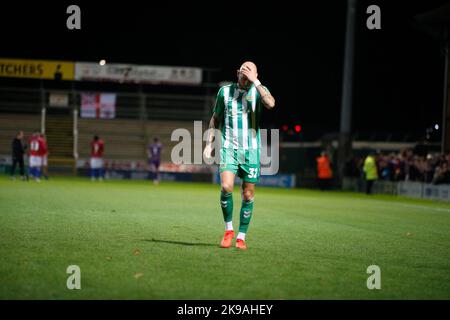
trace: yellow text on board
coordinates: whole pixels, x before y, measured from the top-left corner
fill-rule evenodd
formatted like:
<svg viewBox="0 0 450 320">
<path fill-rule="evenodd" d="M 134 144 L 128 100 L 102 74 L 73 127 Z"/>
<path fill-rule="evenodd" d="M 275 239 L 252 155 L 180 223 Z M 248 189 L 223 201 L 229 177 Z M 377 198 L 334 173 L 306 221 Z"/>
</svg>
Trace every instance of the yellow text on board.
<svg viewBox="0 0 450 320">
<path fill-rule="evenodd" d="M 74 62 L 59 61 L 41 60 L 6 59 L 0 57 L 0 77 L 28 78 L 41 79 L 66 80 L 74 80 Z"/>
</svg>

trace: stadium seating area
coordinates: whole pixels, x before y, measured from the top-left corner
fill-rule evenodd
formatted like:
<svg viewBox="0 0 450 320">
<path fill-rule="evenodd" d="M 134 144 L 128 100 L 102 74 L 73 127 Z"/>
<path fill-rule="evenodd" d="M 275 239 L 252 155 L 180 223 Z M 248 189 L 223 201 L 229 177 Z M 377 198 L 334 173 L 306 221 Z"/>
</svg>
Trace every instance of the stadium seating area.
<svg viewBox="0 0 450 320">
<path fill-rule="evenodd" d="M 76 84 L 81 87 L 76 90 L 60 83 L 61 88 L 57 88 L 58 83 L 45 83 L 53 88 L 44 88 L 42 83 L 37 88 L 35 83 L 18 83 L 16 87 L 6 82 L 0 89 L 0 158 L 7 164 L 10 160 L 11 148 L 10 144 L 13 138 L 19 130 L 23 130 L 25 134 L 25 143 L 33 131 L 41 130 L 41 117 L 42 107 L 46 108 L 45 128 L 49 149 L 49 161 L 51 169 L 55 166 L 73 167 L 75 163 L 74 158 L 74 149 L 78 150 L 79 160 L 88 160 L 90 153 L 90 144 L 94 135 L 98 135 L 105 141 L 105 160 L 124 163 L 132 161 L 147 162 L 146 146 L 154 137 L 158 137 L 164 146 L 162 161 L 167 163 L 170 159 L 170 151 L 177 141 L 171 142 L 171 133 L 179 127 L 188 130 L 193 136 L 194 120 L 204 120 L 203 129 L 207 129 L 205 119 L 210 116 L 210 109 L 213 102 L 212 97 L 196 93 L 188 93 L 181 90 L 176 94 L 171 94 L 128 91 L 119 86 L 110 89 L 117 93 L 117 102 L 115 119 L 94 119 L 78 118 L 78 143 L 74 146 L 73 125 L 73 109 L 80 110 L 80 97 L 83 92 L 96 92 L 104 89 L 105 84 Z M 68 108 L 53 108 L 49 106 L 49 95 L 55 92 L 68 95 Z"/>
<path fill-rule="evenodd" d="M 137 160 L 144 160 L 147 158 L 146 151 L 146 144 L 155 137 L 158 137 L 168 151 L 179 142 L 171 140 L 172 131 L 178 128 L 183 128 L 189 131 L 193 137 L 194 123 L 191 121 L 150 121 L 120 119 L 108 120 L 86 119 L 79 119 L 78 124 L 78 133 L 79 131 L 78 144 L 79 158 L 88 158 L 90 153 L 90 143 L 94 135 L 99 135 L 105 142 L 105 158 L 113 160 L 124 160 L 128 159 Z M 11 142 L 18 130 L 24 130 L 26 141 L 33 131 L 40 130 L 41 124 L 41 115 L 2 114 L 0 118 L 0 155 L 9 156 L 11 152 Z M 56 154 L 51 152 L 55 147 L 50 139 L 49 143 L 50 159 Z M 166 151 L 163 154 L 162 162 L 170 160 L 170 152 Z M 73 136 L 66 137 L 68 145 L 72 146 Z"/>
<path fill-rule="evenodd" d="M 89 157 L 90 149 L 90 143 L 94 135 L 98 135 L 105 141 L 105 158 L 118 160 L 125 159 L 143 160 L 147 158 L 146 151 L 146 146 L 154 137 L 158 137 L 166 150 L 169 150 L 179 142 L 171 140 L 172 131 L 178 128 L 184 128 L 190 132 L 193 137 L 194 122 L 188 121 L 154 121 L 126 120 L 122 119 L 106 120 L 80 119 L 78 124 L 79 132 L 78 150 L 80 159 Z M 165 151 L 162 155 L 162 161 L 170 161 L 170 151 Z"/>
</svg>

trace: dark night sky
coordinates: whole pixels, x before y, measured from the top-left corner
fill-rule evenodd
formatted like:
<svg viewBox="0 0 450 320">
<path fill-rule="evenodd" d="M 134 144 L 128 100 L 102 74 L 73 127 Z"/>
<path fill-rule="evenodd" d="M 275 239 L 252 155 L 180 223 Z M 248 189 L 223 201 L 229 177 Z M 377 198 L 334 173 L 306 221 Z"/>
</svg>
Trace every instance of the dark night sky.
<svg viewBox="0 0 450 320">
<path fill-rule="evenodd" d="M 346 0 L 331 0 L 312 2 L 300 1 L 297 5 L 287 2 L 262 2 L 255 10 L 256 2 L 223 1 L 158 2 L 130 1 L 117 3 L 93 1 L 73 1 L 82 9 L 82 31 L 70 31 L 66 29 L 66 7 L 73 2 L 16 2 L 2 8 L 0 57 L 38 58 L 85 61 L 96 61 L 104 57 L 110 62 L 196 66 L 219 68 L 214 80 L 234 80 L 235 70 L 243 60 L 254 60 L 258 66 L 261 81 L 270 88 L 277 101 L 277 109 L 264 118 L 264 122 L 279 125 L 286 123 L 301 123 L 305 133 L 338 131 L 341 97 L 343 48 L 344 50 Z M 446 1 L 372 1 L 360 0 L 357 9 L 355 58 L 353 131 L 424 132 L 426 127 L 441 121 L 443 73 L 443 60 L 439 42 L 413 26 L 415 15 L 442 5 Z M 366 28 L 366 6 L 377 3 L 381 8 L 383 29 L 371 31 Z"/>
</svg>

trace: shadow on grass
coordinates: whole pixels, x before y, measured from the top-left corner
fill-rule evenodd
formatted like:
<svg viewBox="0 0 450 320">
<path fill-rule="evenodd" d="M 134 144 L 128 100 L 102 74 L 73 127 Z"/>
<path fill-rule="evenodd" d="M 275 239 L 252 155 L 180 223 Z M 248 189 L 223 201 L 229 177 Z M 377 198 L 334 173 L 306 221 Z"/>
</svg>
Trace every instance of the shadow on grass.
<svg viewBox="0 0 450 320">
<path fill-rule="evenodd" d="M 153 239 L 144 239 L 143 241 L 149 242 L 162 243 L 173 244 L 177 245 L 190 246 L 204 246 L 219 247 L 219 245 L 218 244 L 204 243 L 197 243 L 178 241 L 165 240 Z"/>
</svg>

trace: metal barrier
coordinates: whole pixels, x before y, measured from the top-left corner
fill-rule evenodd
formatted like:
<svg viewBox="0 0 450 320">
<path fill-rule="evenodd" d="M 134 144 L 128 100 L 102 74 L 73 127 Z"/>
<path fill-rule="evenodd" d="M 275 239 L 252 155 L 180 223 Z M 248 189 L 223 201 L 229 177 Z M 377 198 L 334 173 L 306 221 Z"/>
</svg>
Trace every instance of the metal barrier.
<svg viewBox="0 0 450 320">
<path fill-rule="evenodd" d="M 417 182 L 398 182 L 398 195 L 415 198 L 419 198 L 433 200 L 450 201 L 450 185 L 445 184 L 439 185 L 428 184 Z"/>
<path fill-rule="evenodd" d="M 375 194 L 395 195 L 413 198 L 435 200 L 450 201 L 450 185 L 446 184 L 436 185 L 419 182 L 409 181 L 404 181 L 396 182 L 379 180 L 374 183 L 373 192 Z M 364 192 L 365 183 L 363 179 L 347 177 L 343 179 L 343 191 Z"/>
</svg>

